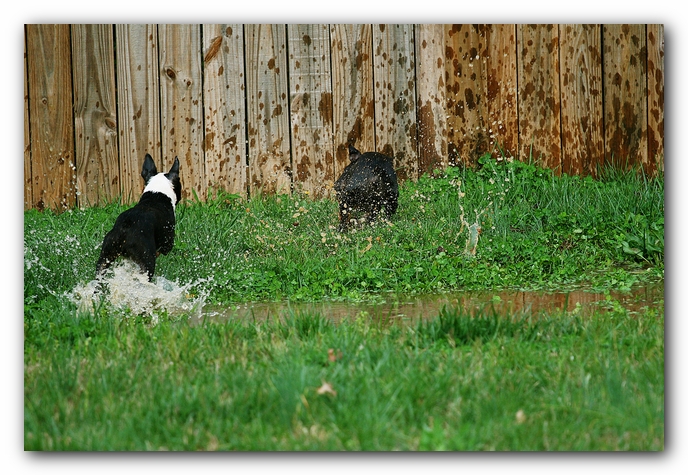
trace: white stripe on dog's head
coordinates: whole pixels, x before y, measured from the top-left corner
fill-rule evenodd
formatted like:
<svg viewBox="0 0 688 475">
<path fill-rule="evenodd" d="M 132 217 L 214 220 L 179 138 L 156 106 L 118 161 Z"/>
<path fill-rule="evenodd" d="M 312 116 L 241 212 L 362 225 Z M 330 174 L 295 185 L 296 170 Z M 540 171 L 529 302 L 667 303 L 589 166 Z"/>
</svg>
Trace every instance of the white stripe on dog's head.
<svg viewBox="0 0 688 475">
<path fill-rule="evenodd" d="M 152 177 L 151 177 L 148 183 L 144 189 L 144 193 L 147 192 L 162 193 L 169 197 L 171 201 L 174 211 L 176 203 L 176 195 L 172 184 L 167 178 L 164 173 L 159 173 Z"/>
</svg>

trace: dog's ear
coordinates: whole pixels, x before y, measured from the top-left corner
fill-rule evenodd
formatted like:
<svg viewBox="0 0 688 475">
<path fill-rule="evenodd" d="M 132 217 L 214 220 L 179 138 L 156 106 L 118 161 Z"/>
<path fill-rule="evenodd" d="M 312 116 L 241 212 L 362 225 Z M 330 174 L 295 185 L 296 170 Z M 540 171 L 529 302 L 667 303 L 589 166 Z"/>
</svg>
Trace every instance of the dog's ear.
<svg viewBox="0 0 688 475">
<path fill-rule="evenodd" d="M 147 184 L 151 178 L 157 174 L 157 169 L 155 164 L 151 156 L 147 153 L 145 157 L 144 163 L 142 169 L 141 175 L 145 183 Z"/>
<path fill-rule="evenodd" d="M 180 165 L 179 162 L 178 157 L 175 157 L 175 160 L 170 170 L 166 175 L 167 175 L 168 179 L 173 180 L 174 178 L 179 176 L 179 169 Z"/>
<path fill-rule="evenodd" d="M 348 146 L 349 154 L 349 158 L 351 162 L 355 161 L 359 158 L 361 154 L 353 145 L 349 144 Z"/>
<path fill-rule="evenodd" d="M 175 157 L 175 160 L 170 170 L 166 175 L 168 179 L 172 184 L 176 197 L 176 204 L 181 200 L 181 182 L 179 176 L 179 166 L 180 168 L 178 157 Z"/>
</svg>

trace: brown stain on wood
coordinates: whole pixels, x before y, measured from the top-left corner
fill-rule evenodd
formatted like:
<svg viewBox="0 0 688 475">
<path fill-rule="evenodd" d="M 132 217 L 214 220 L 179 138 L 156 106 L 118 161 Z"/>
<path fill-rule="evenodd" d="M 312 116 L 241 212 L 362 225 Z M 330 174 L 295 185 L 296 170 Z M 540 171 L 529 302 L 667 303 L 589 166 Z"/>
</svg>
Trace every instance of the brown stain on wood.
<svg viewBox="0 0 688 475">
<path fill-rule="evenodd" d="M 420 173 L 430 172 L 434 167 L 442 167 L 440 152 L 436 149 L 435 138 L 438 132 L 435 128 L 435 118 L 430 101 L 426 101 L 426 103 L 419 108 L 418 118 L 422 128 L 419 143 L 422 151 L 421 156 L 425 159 L 420 162 Z"/>
<path fill-rule="evenodd" d="M 332 122 L 333 111 L 332 106 L 332 93 L 328 92 L 323 92 L 321 96 L 320 100 L 318 104 L 318 109 L 322 122 L 326 124 L 331 124 Z"/>
<path fill-rule="evenodd" d="M 212 61 L 217 55 L 220 51 L 222 44 L 223 36 L 216 36 L 211 42 L 210 46 L 207 50 L 204 59 L 204 61 L 206 64 Z"/>
<path fill-rule="evenodd" d="M 297 170 L 296 179 L 301 182 L 307 181 L 311 176 L 311 170 L 310 172 L 311 165 L 310 156 L 303 154 L 297 162 Z"/>
</svg>

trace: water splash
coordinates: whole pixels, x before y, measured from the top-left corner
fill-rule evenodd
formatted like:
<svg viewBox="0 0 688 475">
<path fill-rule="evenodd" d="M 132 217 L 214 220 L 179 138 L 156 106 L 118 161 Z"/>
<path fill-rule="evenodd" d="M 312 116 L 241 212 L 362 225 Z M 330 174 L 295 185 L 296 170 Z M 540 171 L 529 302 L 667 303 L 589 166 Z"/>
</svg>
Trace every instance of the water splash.
<svg viewBox="0 0 688 475">
<path fill-rule="evenodd" d="M 162 313 L 171 316 L 188 316 L 192 318 L 201 318 L 203 307 L 209 291 L 200 286 L 210 279 L 202 279 L 186 284 L 171 281 L 162 276 L 155 276 L 152 282 L 148 282 L 147 275 L 140 273 L 138 266 L 127 260 L 123 260 L 112 267 L 106 275 L 86 283 L 79 284 L 65 296 L 82 312 L 90 312 L 102 305 L 106 305 L 116 313 L 151 316 L 155 324 Z"/>
<path fill-rule="evenodd" d="M 468 257 L 475 257 L 477 249 L 480 234 L 482 233 L 482 228 L 480 222 L 480 217 L 489 209 L 486 208 L 479 212 L 476 208 L 474 211 L 475 215 L 475 219 L 474 223 L 469 223 L 465 218 L 465 212 L 461 201 L 465 194 L 466 193 L 461 191 L 461 180 L 456 180 L 451 182 L 457 189 L 460 213 L 459 220 L 461 224 L 458 232 L 459 236 L 465 228 L 467 233 L 466 246 L 465 244 L 464 255 Z M 488 206 L 493 205 L 491 201 Z"/>
</svg>

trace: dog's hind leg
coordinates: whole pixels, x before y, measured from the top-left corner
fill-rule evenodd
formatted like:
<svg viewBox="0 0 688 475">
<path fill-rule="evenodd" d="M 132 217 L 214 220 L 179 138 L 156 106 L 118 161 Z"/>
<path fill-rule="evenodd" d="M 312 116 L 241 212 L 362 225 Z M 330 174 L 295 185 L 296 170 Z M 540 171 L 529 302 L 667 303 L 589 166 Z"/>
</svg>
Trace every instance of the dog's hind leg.
<svg viewBox="0 0 688 475">
<path fill-rule="evenodd" d="M 137 264 L 143 273 L 147 274 L 149 283 L 151 282 L 155 271 L 156 263 L 156 252 L 154 243 L 145 245 L 141 245 L 134 249 L 133 246 L 126 250 L 125 253 L 129 258 Z"/>
<path fill-rule="evenodd" d="M 103 242 L 100 255 L 96 265 L 96 277 L 101 277 L 110 266 L 122 253 L 121 238 L 111 231 L 111 232 L 106 235 Z"/>
<path fill-rule="evenodd" d="M 155 271 L 156 263 L 156 256 L 154 252 L 151 256 L 144 256 L 145 261 L 142 266 L 142 270 L 147 273 L 149 282 L 151 282 Z"/>
</svg>

